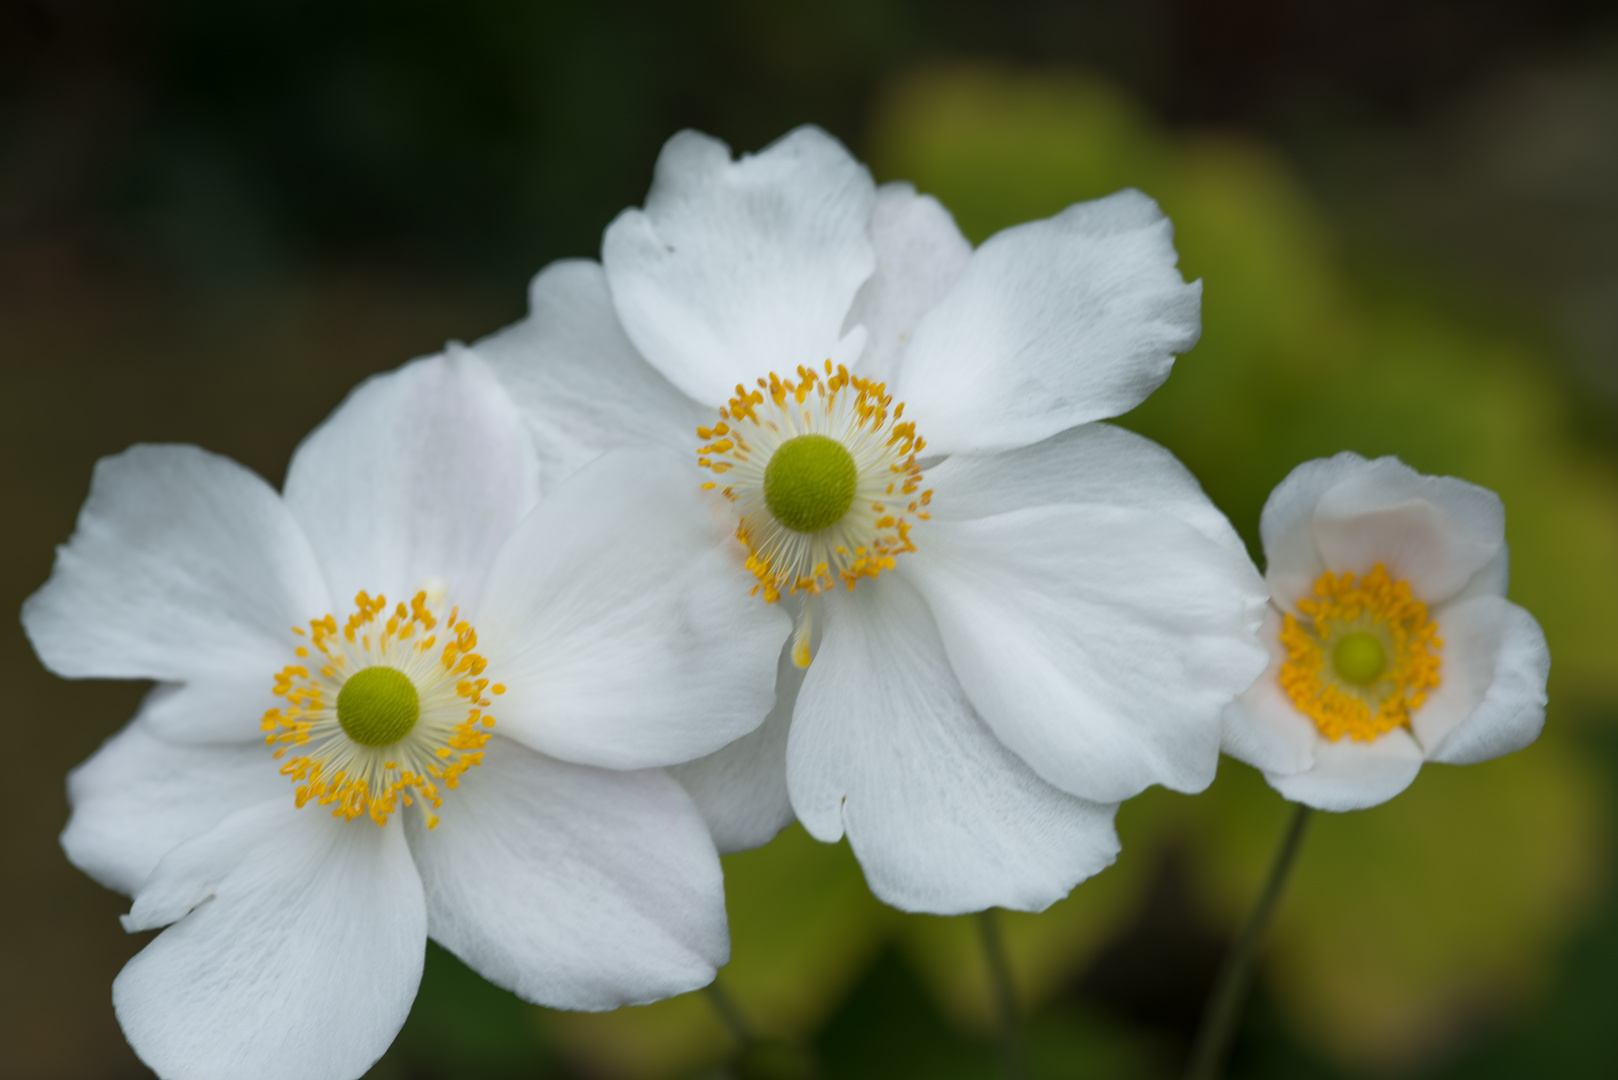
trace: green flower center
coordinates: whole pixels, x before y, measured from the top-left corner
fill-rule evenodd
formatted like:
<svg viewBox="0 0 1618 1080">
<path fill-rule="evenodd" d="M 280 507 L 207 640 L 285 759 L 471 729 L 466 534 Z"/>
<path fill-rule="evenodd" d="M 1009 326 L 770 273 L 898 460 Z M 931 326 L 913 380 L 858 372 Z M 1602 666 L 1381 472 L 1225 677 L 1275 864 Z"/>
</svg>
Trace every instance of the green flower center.
<svg viewBox="0 0 1618 1080">
<path fill-rule="evenodd" d="M 763 484 L 764 500 L 769 511 L 778 522 L 797 533 L 814 533 L 830 527 L 842 519 L 854 502 L 859 473 L 854 458 L 840 442 L 824 435 L 806 434 L 788 439 L 776 449 L 765 469 Z"/>
<path fill-rule="evenodd" d="M 397 669 L 385 666 L 372 666 L 360 670 L 343 683 L 338 695 L 337 714 L 340 725 L 351 739 L 365 746 L 380 747 L 398 742 L 412 730 L 419 718 L 420 706 L 418 693 L 410 679 Z"/>
<path fill-rule="evenodd" d="M 1344 636 L 1333 649 L 1332 662 L 1338 676 L 1344 681 L 1357 686 L 1364 686 L 1376 682 L 1383 674 L 1387 666 L 1386 652 L 1381 641 L 1371 633 L 1357 632 Z"/>
</svg>

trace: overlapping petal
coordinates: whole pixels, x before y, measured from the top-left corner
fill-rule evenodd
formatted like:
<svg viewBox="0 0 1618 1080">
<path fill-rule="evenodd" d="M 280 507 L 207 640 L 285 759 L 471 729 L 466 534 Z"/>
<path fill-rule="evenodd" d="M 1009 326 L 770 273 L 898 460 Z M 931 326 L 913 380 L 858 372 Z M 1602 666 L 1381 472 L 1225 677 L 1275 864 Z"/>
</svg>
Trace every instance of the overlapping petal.
<svg viewBox="0 0 1618 1080">
<path fill-rule="evenodd" d="M 1247 690 L 1227 708 L 1223 718 L 1222 751 L 1267 773 L 1288 774 L 1299 772 L 1312 766 L 1319 733 L 1311 719 L 1298 710 L 1281 686 L 1280 673 L 1288 655 L 1279 640 L 1283 623 L 1281 613 L 1272 606 L 1267 612 L 1258 636 L 1269 652 L 1269 665 Z"/>
<path fill-rule="evenodd" d="M 1393 457 L 1369 460 L 1348 452 L 1299 465 L 1273 492 L 1260 519 L 1274 601 L 1286 611 L 1294 611 L 1297 598 L 1310 596 L 1315 581 L 1325 569 L 1364 575 L 1380 562 L 1394 579 L 1409 582 L 1416 596 L 1431 607 L 1452 598 L 1499 558 L 1504 545 L 1504 510 L 1497 496 L 1488 490 L 1451 477 L 1423 476 Z"/>
<path fill-rule="evenodd" d="M 1065 895 L 1075 884 L 1111 864 L 1119 848 L 1111 820 L 1117 807 L 1071 797 L 1044 782 L 986 728 L 957 682 L 925 602 L 900 578 L 873 589 L 827 595 L 825 635 L 801 690 L 788 744 L 788 775 L 793 804 L 809 833 L 829 843 L 846 833 L 874 894 L 905 910 L 952 914 L 996 906 L 1038 912 Z"/>
<path fill-rule="evenodd" d="M 878 188 L 869 229 L 876 256 L 875 271 L 862 285 L 844 322 L 844 331 L 863 325 L 867 332 L 866 347 L 857 367 L 862 375 L 880 381 L 889 379 L 922 317 L 942 300 L 964 271 L 972 251 L 970 243 L 962 236 L 948 210 L 930 196 L 918 195 L 911 184 L 895 181 Z"/>
<path fill-rule="evenodd" d="M 1315 543 L 1328 566 L 1364 573 L 1380 561 L 1394 579 L 1409 581 L 1414 594 L 1432 607 L 1452 597 L 1495 557 L 1504 542 L 1504 508 L 1497 494 L 1453 477 L 1424 476 L 1392 457 L 1377 459 L 1325 491 L 1314 512 Z"/>
<path fill-rule="evenodd" d="M 980 519 L 934 522 L 902 572 L 918 584 L 937 620 L 955 674 L 991 730 L 1047 781 L 1068 792 L 1101 802 L 1119 802 L 1154 784 L 1195 792 L 1211 782 L 1217 758 L 1220 716 L 1228 702 L 1260 673 L 1267 658 L 1254 637 L 1263 609 L 1257 575 L 1243 552 L 1213 540 L 1172 514 L 1126 506 L 1054 505 L 1032 507 Z"/>
<path fill-rule="evenodd" d="M 276 1080 L 292 1075 L 310 1080 L 353 1080 L 381 1055 L 403 1024 L 420 979 L 427 930 L 423 892 L 402 831 L 343 821 L 317 809 L 298 809 L 289 797 L 242 809 L 164 857 L 138 894 L 126 924 L 132 931 L 174 923 L 126 966 L 113 985 L 114 1006 L 127 1037 L 141 1059 L 162 1076 Z"/>
<path fill-rule="evenodd" d="M 431 578 L 451 583 L 462 608 L 474 607 L 491 560 L 539 494 L 537 462 L 519 412 L 481 361 L 463 352 L 417 361 L 364 382 L 300 445 L 291 462 L 284 490 L 285 501 L 309 536 L 336 603 L 346 609 L 360 590 L 404 601 Z M 316 609 L 300 614 L 298 622 L 327 613 Z"/>
<path fill-rule="evenodd" d="M 260 741 L 253 745 L 201 746 L 171 743 L 155 736 L 147 720 L 151 698 L 140 714 L 67 777 L 72 814 L 60 840 L 70 861 L 102 885 L 133 896 L 164 855 L 186 841 L 207 832 L 236 810 L 280 796 L 291 802 L 291 788 Z"/>
<path fill-rule="evenodd" d="M 1407 788 L 1416 778 L 1423 762 L 1422 749 L 1406 730 L 1394 729 L 1369 742 L 1361 742 L 1345 736 L 1333 742 L 1317 735 L 1311 768 L 1289 775 L 1266 774 L 1266 781 L 1286 798 L 1321 810 L 1342 812 L 1367 808 L 1387 801 Z"/>
<path fill-rule="evenodd" d="M 272 488 L 248 469 L 195 447 L 141 445 L 99 461 L 73 537 L 60 549 L 50 580 L 23 605 L 23 625 L 37 653 L 51 670 L 68 677 L 147 678 L 170 680 L 269 677 L 284 662 L 290 627 L 327 607 L 327 593 L 307 540 Z"/>
<path fill-rule="evenodd" d="M 762 724 L 754 731 L 702 758 L 670 767 L 668 772 L 688 790 L 708 825 L 718 850 L 723 854 L 755 848 L 769 841 L 794 820 L 786 776 L 786 751 L 792 716 L 805 671 L 793 661 L 789 647 L 779 656 L 775 686 L 775 702 Z"/>
<path fill-rule="evenodd" d="M 1429 760 L 1458 764 L 1476 763 L 1516 751 L 1532 743 L 1543 729 L 1550 658 L 1542 629 L 1527 611 L 1501 597 L 1483 596 L 1444 607 L 1439 615 L 1440 630 L 1445 643 L 1441 685 L 1430 693 L 1427 702 L 1412 714 L 1412 727 Z"/>
<path fill-rule="evenodd" d="M 604 1010 L 684 993 L 708 983 L 729 955 L 722 877 L 716 851 L 696 808 L 678 784 L 660 770 L 617 772 L 561 763 L 497 736 L 480 766 L 442 807 L 440 825 L 430 832 L 409 820 L 411 845 L 426 889 L 431 935 L 481 974 L 531 1002 L 569 1009 Z"/>
<path fill-rule="evenodd" d="M 698 490 L 700 479 L 692 459 L 671 450 L 644 446 L 608 454 L 576 474 L 520 526 L 490 572 L 488 595 L 477 616 L 481 650 L 508 691 L 497 706 L 502 732 L 561 760 L 612 768 L 660 766 L 700 757 L 757 728 L 773 704 L 775 661 L 791 624 L 783 611 L 748 594 L 753 581 L 728 521 Z"/>
<path fill-rule="evenodd" d="M 1200 283 L 1186 284 L 1177 269 L 1171 224 L 1149 197 L 1127 189 L 1099 200 L 1074 205 L 1051 219 L 1016 226 L 993 236 L 974 252 L 959 280 L 917 327 L 893 386 L 934 450 L 945 453 L 1013 448 L 1037 442 L 1069 427 L 1120 414 L 1136 406 L 1167 378 L 1175 355 L 1191 349 L 1200 334 Z"/>
<path fill-rule="evenodd" d="M 170 741 L 201 743 L 249 743 L 262 746 L 263 733 L 260 724 L 267 710 L 285 704 L 273 694 L 274 677 L 284 664 L 293 660 L 293 637 L 288 626 L 286 643 L 279 655 L 269 655 L 257 669 L 229 677 L 204 678 L 184 683 L 163 683 L 154 688 L 140 707 L 143 721 L 154 735 Z"/>
<path fill-rule="evenodd" d="M 1313 585 L 1325 569 L 1314 540 L 1313 516 L 1321 498 L 1333 485 L 1354 474 L 1368 462 L 1362 456 L 1352 452 L 1342 452 L 1332 457 L 1312 460 L 1298 465 L 1272 490 L 1260 514 L 1260 534 L 1266 561 L 1265 573 L 1271 589 L 1272 601 L 1285 612 L 1297 615 L 1296 599 L 1311 596 Z"/>
<path fill-rule="evenodd" d="M 615 305 L 630 340 L 664 376 L 695 400 L 717 408 L 735 389 L 772 370 L 790 374 L 800 364 L 818 365 L 828 358 L 852 364 L 864 340 L 864 332 L 839 333 L 854 297 L 875 266 L 868 226 L 875 194 L 869 174 L 836 140 L 819 129 L 804 126 L 758 153 L 733 160 L 726 144 L 691 130 L 678 133 L 663 147 L 644 209 L 624 210 L 605 232 L 601 256 Z"/>
<path fill-rule="evenodd" d="M 926 485 L 936 493 L 929 510 L 935 520 L 953 521 L 988 517 L 1030 507 L 1053 505 L 1086 505 L 1131 507 L 1168 514 L 1185 523 L 1234 556 L 1245 555 L 1245 547 L 1228 520 L 1203 491 L 1195 476 L 1163 446 L 1127 430 L 1104 422 L 1078 426 L 1033 445 L 999 453 L 957 454 L 926 470 Z M 1250 593 L 1256 611 L 1265 591 L 1255 572 L 1241 574 L 1243 588 Z"/>
<path fill-rule="evenodd" d="M 642 441 L 693 449 L 697 425 L 713 423 L 717 401 L 700 406 L 680 392 L 640 356 L 620 325 L 601 266 L 588 260 L 563 260 L 551 264 L 532 279 L 528 318 L 477 342 L 471 350 L 486 361 L 524 414 L 540 460 L 542 492 L 548 493 L 579 468 L 609 449 Z"/>
</svg>

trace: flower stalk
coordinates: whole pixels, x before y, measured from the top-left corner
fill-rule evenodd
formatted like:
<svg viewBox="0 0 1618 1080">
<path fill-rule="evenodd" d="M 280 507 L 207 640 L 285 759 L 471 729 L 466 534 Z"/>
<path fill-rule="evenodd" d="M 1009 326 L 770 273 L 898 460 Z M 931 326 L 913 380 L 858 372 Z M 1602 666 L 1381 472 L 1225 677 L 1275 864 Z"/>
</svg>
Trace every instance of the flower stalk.
<svg viewBox="0 0 1618 1080">
<path fill-rule="evenodd" d="M 1021 1019 L 1009 962 L 995 911 L 987 909 L 978 913 L 977 918 L 998 1016 L 1000 1043 L 1001 1069 L 1004 1080 L 1027 1080 L 1028 1074 L 1022 1035 Z"/>
<path fill-rule="evenodd" d="M 750 1024 L 732 997 L 716 980 L 708 984 L 704 989 L 717 1014 L 736 1040 L 737 1044 L 744 1049 L 756 1039 Z"/>
<path fill-rule="evenodd" d="M 1235 942 L 1225 956 L 1203 1016 L 1185 1075 L 1186 1080 L 1216 1080 L 1223 1074 L 1225 1062 L 1248 991 L 1259 947 L 1297 856 L 1311 811 L 1306 805 L 1296 804 L 1273 861 L 1264 889 Z"/>
</svg>

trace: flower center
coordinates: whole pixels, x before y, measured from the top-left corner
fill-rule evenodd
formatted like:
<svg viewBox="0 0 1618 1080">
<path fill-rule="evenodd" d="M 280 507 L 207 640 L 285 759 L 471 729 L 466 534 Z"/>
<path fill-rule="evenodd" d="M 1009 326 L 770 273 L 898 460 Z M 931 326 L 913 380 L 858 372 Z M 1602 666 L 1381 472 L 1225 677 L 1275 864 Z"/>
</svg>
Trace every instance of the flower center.
<svg viewBox="0 0 1618 1080">
<path fill-rule="evenodd" d="M 858 470 L 853 457 L 839 441 L 822 434 L 805 434 L 789 438 L 779 446 L 769 460 L 763 478 L 763 493 L 767 509 L 782 525 L 797 532 L 810 533 L 828 528 L 842 519 L 854 502 L 858 481 Z"/>
<path fill-rule="evenodd" d="M 698 463 L 721 478 L 702 485 L 728 498 L 738 515 L 737 538 L 749 551 L 747 565 L 758 580 L 752 592 L 773 604 L 783 593 L 817 595 L 842 583 L 849 589 L 896 566 L 896 556 L 916 549 L 911 539 L 912 519 L 925 521 L 932 491 L 921 489 L 922 475 L 916 459 L 926 445 L 911 422 L 901 422 L 904 404 L 894 405 L 883 384 L 856 376 L 827 360 L 822 373 L 800 365 L 795 381 L 772 373 L 751 391 L 739 384 L 713 428 L 699 427 Z M 794 655 L 801 667 L 809 664 L 809 606 L 801 609 Z"/>
<path fill-rule="evenodd" d="M 1346 634 L 1337 643 L 1333 651 L 1333 665 L 1339 678 L 1357 686 L 1365 686 L 1376 682 L 1387 667 L 1386 650 L 1375 635 L 1363 632 Z"/>
<path fill-rule="evenodd" d="M 1354 574 L 1325 573 L 1315 582 L 1312 597 L 1298 600 L 1297 607 L 1304 619 L 1287 614 L 1279 639 L 1289 654 L 1280 672 L 1280 683 L 1294 704 L 1314 721 L 1321 733 L 1334 742 L 1346 734 L 1357 741 L 1370 741 L 1398 727 L 1408 726 L 1410 712 L 1424 704 L 1428 690 L 1440 685 L 1438 624 L 1428 618 L 1426 606 L 1412 597 L 1408 583 L 1391 579 L 1380 563 L 1368 574 L 1357 581 Z"/>
<path fill-rule="evenodd" d="M 483 677 L 487 662 L 476 653 L 477 633 L 451 609 L 447 618 L 424 590 L 388 615 L 385 597 L 360 592 L 342 629 L 331 614 L 292 631 L 303 640 L 294 650 L 301 662 L 319 653 L 317 667 L 304 662 L 288 665 L 275 677 L 274 692 L 286 706 L 268 711 L 260 724 L 284 774 L 293 782 L 298 807 L 310 801 L 333 806 L 333 815 L 350 820 L 364 814 L 381 827 L 401 805 L 420 804 L 429 830 L 439 822 L 430 809 L 443 805 L 439 785 L 454 790 L 463 774 L 481 763 L 495 718 L 484 711 L 505 688 Z"/>
<path fill-rule="evenodd" d="M 383 666 L 374 666 L 358 671 L 341 686 L 337 701 L 338 723 L 353 741 L 372 747 L 391 745 L 406 736 L 415 727 L 420 711 L 419 695 L 410 679 L 397 669 Z"/>
</svg>

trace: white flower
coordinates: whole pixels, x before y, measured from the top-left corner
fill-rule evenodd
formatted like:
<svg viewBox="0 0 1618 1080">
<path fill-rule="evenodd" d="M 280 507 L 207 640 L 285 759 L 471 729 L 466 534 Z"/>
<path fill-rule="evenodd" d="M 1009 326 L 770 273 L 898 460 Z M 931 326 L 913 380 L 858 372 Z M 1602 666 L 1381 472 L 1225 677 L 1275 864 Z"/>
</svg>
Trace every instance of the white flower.
<svg viewBox="0 0 1618 1080">
<path fill-rule="evenodd" d="M 756 577 L 754 603 L 791 608 L 799 629 L 780 665 L 776 708 L 759 732 L 676 772 L 704 807 L 722 851 L 761 844 L 796 816 L 822 841 L 847 835 L 877 896 L 902 908 L 949 913 L 995 906 L 1041 910 L 1116 856 L 1115 805 L 1153 783 L 1195 792 L 1213 778 L 1222 708 L 1263 669 L 1261 581 L 1233 531 L 1184 468 L 1154 443 L 1094 421 L 1129 410 L 1158 385 L 1199 333 L 1200 289 L 1179 276 L 1169 223 L 1147 196 L 1129 190 L 999 234 L 973 252 L 941 205 L 901 183 L 875 188 L 866 170 L 826 133 L 806 127 L 739 161 L 719 141 L 687 131 L 665 145 L 644 210 L 626 210 L 605 233 L 602 263 L 556 263 L 533 282 L 530 319 L 476 345 L 526 408 L 545 462 L 560 475 L 614 444 L 651 440 L 696 452 L 710 499 L 729 510 Z"/>
<path fill-rule="evenodd" d="M 1268 669 L 1226 714 L 1225 751 L 1261 769 L 1271 785 L 1288 799 L 1321 809 L 1343 811 L 1378 805 L 1410 786 L 1424 761 L 1465 764 L 1494 758 L 1531 744 L 1543 727 L 1549 655 L 1541 629 L 1529 613 L 1505 599 L 1509 567 L 1502 505 L 1495 493 L 1455 478 L 1422 476 L 1392 456 L 1369 461 L 1352 452 L 1301 464 L 1273 491 L 1262 512 L 1261 529 L 1272 599 L 1262 632 L 1272 657 Z"/>
<path fill-rule="evenodd" d="M 157 679 L 135 720 L 70 777 L 73 814 L 62 840 L 71 860 L 99 881 L 134 897 L 128 930 L 171 926 L 125 967 L 112 990 L 119 1019 L 138 1054 L 163 1077 L 344 1079 L 359 1076 L 390 1044 L 414 999 L 429 934 L 487 977 L 535 1003 L 598 1010 L 683 992 L 707 983 L 729 954 L 720 868 L 703 820 L 689 797 L 658 765 L 704 754 L 757 726 L 772 700 L 771 666 L 790 627 L 786 616 L 750 601 L 728 526 L 690 498 L 687 461 L 653 447 L 605 456 L 536 506 L 539 464 L 514 406 L 476 358 L 427 359 L 367 382 L 297 450 L 281 495 L 243 467 L 189 446 L 139 446 L 98 464 L 88 501 L 48 583 L 24 606 L 24 624 L 40 657 L 61 676 Z M 655 536 L 638 525 L 647 512 L 660 522 Z"/>
</svg>

